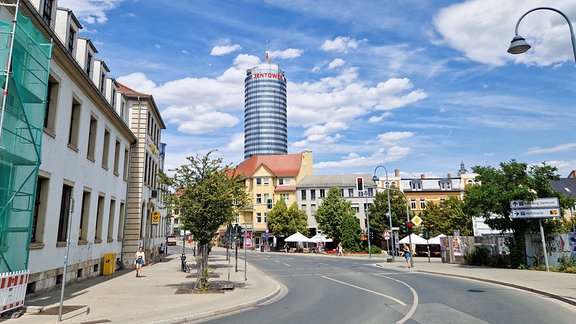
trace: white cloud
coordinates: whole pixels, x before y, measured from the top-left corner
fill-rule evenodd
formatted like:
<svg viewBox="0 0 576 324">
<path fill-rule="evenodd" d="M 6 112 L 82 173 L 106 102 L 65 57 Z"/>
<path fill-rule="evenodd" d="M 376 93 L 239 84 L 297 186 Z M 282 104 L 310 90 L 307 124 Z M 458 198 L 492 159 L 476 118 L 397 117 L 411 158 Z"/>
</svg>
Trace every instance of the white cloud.
<svg viewBox="0 0 576 324">
<path fill-rule="evenodd" d="M 506 51 L 514 34 L 514 26 L 521 15 L 533 8 L 548 4 L 550 2 L 539 0 L 511 1 L 490 0 L 471 0 L 446 7 L 438 12 L 434 19 L 434 23 L 436 30 L 441 36 L 444 43 L 463 53 L 468 59 L 489 65 L 500 66 L 511 60 L 519 63 L 532 64 L 544 66 L 551 65 L 571 60 L 573 56 L 567 35 L 567 23 L 556 13 L 533 12 L 526 16 L 522 21 L 519 27 L 519 34 L 525 37 L 529 43 L 536 44 L 529 53 L 522 55 L 510 55 Z M 576 4 L 572 1 L 560 0 L 554 2 L 554 6 L 562 11 L 572 12 L 576 11 Z"/>
<path fill-rule="evenodd" d="M 321 49 L 325 51 L 333 51 L 338 52 L 347 53 L 349 49 L 356 49 L 360 42 L 354 39 L 348 37 L 340 36 L 332 40 L 327 40 L 321 45 Z"/>
<path fill-rule="evenodd" d="M 213 47 L 210 53 L 210 55 L 215 56 L 220 56 L 229 54 L 237 51 L 243 48 L 238 44 L 233 44 L 235 45 L 227 45 L 217 46 Z"/>
<path fill-rule="evenodd" d="M 114 9 L 120 5 L 124 0 L 59 0 L 58 3 L 59 7 L 69 8 L 73 8 L 74 13 L 79 20 L 89 24 L 101 24 L 107 22 L 106 12 Z"/>
<path fill-rule="evenodd" d="M 548 154 L 562 152 L 567 152 L 572 151 L 576 149 L 576 143 L 567 143 L 565 144 L 561 144 L 553 147 L 547 148 L 542 148 L 538 147 L 532 148 L 529 149 L 526 154 L 532 155 L 537 154 Z"/>
<path fill-rule="evenodd" d="M 345 61 L 341 59 L 337 58 L 338 59 L 335 59 L 331 62 L 328 65 L 328 69 L 330 70 L 343 66 L 345 63 Z"/>
<path fill-rule="evenodd" d="M 282 59 L 292 59 L 297 58 L 301 56 L 303 52 L 303 50 L 299 49 L 290 48 L 285 50 L 279 51 L 269 51 L 269 57 L 272 59 L 277 59 L 275 58 Z"/>
</svg>

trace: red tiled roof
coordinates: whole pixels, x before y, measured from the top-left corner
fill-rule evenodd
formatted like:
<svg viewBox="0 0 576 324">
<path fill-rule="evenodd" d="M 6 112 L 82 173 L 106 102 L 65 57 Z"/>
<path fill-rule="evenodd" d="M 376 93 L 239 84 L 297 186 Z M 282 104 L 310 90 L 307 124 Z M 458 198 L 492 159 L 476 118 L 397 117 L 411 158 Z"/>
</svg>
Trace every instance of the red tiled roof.
<svg viewBox="0 0 576 324">
<path fill-rule="evenodd" d="M 296 185 L 281 185 L 279 186 L 275 186 L 275 191 L 278 192 L 292 192 L 296 191 Z"/>
<path fill-rule="evenodd" d="M 149 94 L 145 94 L 132 89 L 116 81 L 117 91 L 120 92 L 121 92 L 127 95 L 142 96 L 148 97 L 150 96 Z"/>
<path fill-rule="evenodd" d="M 291 177 L 296 176 L 300 170 L 303 157 L 301 152 L 297 154 L 271 155 L 253 156 L 245 160 L 238 165 L 237 172 L 246 176 L 247 177 L 251 177 L 261 165 L 265 167 L 271 172 L 271 174 L 277 177 L 284 177 L 282 176 Z"/>
</svg>

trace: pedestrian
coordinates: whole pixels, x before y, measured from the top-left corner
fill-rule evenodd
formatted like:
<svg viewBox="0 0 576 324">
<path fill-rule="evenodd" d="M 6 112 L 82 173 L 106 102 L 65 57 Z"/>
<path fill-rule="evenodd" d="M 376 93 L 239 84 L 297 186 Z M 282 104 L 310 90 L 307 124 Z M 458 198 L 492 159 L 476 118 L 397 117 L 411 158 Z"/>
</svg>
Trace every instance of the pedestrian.
<svg viewBox="0 0 576 324">
<path fill-rule="evenodd" d="M 411 269 L 411 259 L 410 261 L 411 256 L 409 247 L 404 243 L 403 246 L 403 254 L 407 263 L 409 269 L 410 267 Z"/>
<path fill-rule="evenodd" d="M 286 242 L 284 245 L 284 252 L 287 253 L 288 253 L 288 245 Z"/>
<path fill-rule="evenodd" d="M 337 247 L 337 256 L 343 256 L 343 247 L 341 242 L 340 241 Z"/>
<path fill-rule="evenodd" d="M 140 247 L 138 251 L 135 254 L 136 275 L 136 277 L 141 277 L 141 271 L 142 267 L 145 262 L 145 254 L 142 247 Z"/>
<path fill-rule="evenodd" d="M 159 247 L 159 252 L 158 250 L 159 254 L 160 262 L 162 262 L 164 257 L 165 251 L 165 247 L 162 242 Z"/>
</svg>

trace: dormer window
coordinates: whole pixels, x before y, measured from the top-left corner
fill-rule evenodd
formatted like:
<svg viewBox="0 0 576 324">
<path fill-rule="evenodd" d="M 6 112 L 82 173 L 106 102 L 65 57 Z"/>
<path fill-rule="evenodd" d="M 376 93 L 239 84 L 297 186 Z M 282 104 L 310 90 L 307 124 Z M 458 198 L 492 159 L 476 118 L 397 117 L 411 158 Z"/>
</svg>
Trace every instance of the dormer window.
<svg viewBox="0 0 576 324">
<path fill-rule="evenodd" d="M 68 42 L 67 46 L 70 53 L 73 53 L 74 48 L 75 44 L 76 34 L 75 30 L 71 27 L 69 29 L 68 38 Z"/>
<path fill-rule="evenodd" d="M 42 18 L 46 24 L 51 25 L 52 16 L 52 12 L 53 4 L 54 0 L 44 0 L 44 4 L 42 12 Z"/>
</svg>

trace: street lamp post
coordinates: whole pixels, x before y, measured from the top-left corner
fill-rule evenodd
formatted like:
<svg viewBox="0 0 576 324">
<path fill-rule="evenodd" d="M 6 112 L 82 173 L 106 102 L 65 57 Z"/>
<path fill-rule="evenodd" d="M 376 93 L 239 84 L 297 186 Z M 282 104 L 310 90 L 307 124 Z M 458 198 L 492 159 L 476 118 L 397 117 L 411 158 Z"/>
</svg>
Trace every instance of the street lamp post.
<svg viewBox="0 0 576 324">
<path fill-rule="evenodd" d="M 511 54 L 520 54 L 525 52 L 532 47 L 527 42 L 523 37 L 518 34 L 518 28 L 520 23 L 525 16 L 532 12 L 539 10 L 548 10 L 553 11 L 561 15 L 565 19 L 568 24 L 570 33 L 572 46 L 574 57 L 576 63 L 576 41 L 571 21 L 569 19 L 564 13 L 557 9 L 549 7 L 538 7 L 528 11 L 521 16 L 518 20 L 515 27 L 515 35 L 512 40 L 509 49 L 506 51 Z"/>
<path fill-rule="evenodd" d="M 389 224 L 391 236 L 392 244 L 392 262 L 396 261 L 395 260 L 395 243 L 394 232 L 392 226 L 392 217 L 391 213 L 390 196 L 390 191 L 388 177 L 388 173 L 386 167 L 382 165 L 378 165 L 374 170 L 372 181 L 376 183 L 379 179 L 376 175 L 376 173 L 377 169 L 381 167 L 385 170 L 386 174 L 386 184 L 387 198 L 388 210 Z"/>
</svg>

